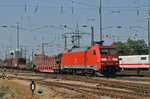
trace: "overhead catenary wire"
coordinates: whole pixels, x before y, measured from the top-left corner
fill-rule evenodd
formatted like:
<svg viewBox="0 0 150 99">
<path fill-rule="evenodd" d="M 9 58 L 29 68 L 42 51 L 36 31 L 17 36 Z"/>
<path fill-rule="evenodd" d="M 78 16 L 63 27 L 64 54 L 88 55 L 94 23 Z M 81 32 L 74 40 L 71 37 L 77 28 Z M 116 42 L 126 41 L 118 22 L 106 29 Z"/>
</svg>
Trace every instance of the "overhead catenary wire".
<svg viewBox="0 0 150 99">
<path fill-rule="evenodd" d="M 14 5 L 0 4 L 0 7 L 21 7 L 25 9 L 24 11 L 26 12 L 28 8 L 35 8 L 34 12 L 35 12 L 40 8 L 51 8 L 55 9 L 57 9 L 55 8 L 60 9 L 60 6 L 47 6 L 33 5 L 26 5 L 28 4 L 22 5 Z M 112 9 L 116 10 L 114 9 L 119 10 L 126 10 L 130 11 L 131 9 L 131 11 L 136 10 L 137 7 L 112 7 L 108 6 L 110 7 L 105 6 L 101 7 L 104 9 L 102 10 L 114 10 Z M 94 10 L 100 8 L 98 7 L 93 7 L 93 8 L 89 6 L 87 7 L 76 7 L 73 9 L 93 9 Z M 69 9 L 73 7 L 62 6 L 63 10 L 65 9 Z M 145 9 L 141 10 L 142 11 L 149 11 L 147 10 L 143 10 Z"/>
<path fill-rule="evenodd" d="M 25 24 L 26 19 L 24 18 L 30 13 L 31 16 L 32 14 L 32 19 L 31 18 L 30 16 L 30 20 L 33 20 L 34 20 L 34 16 L 35 17 L 37 17 L 37 15 L 41 10 L 42 9 L 46 9 L 45 11 L 47 12 L 47 8 L 49 11 L 49 9 L 51 10 L 55 9 L 59 9 L 59 11 L 56 13 L 60 14 L 60 8 L 62 5 L 63 7 L 63 11 L 62 16 L 65 16 L 66 13 L 72 16 L 74 22 L 75 24 L 80 17 L 80 15 L 78 14 L 76 14 L 78 9 L 81 10 L 85 10 L 89 11 L 89 13 L 93 12 L 88 10 L 91 9 L 89 10 L 94 10 L 98 11 L 99 5 L 95 4 L 89 4 L 89 2 L 86 2 L 87 0 L 63 0 L 63 1 L 70 1 L 69 5 L 65 5 L 65 3 L 61 5 L 57 6 L 53 5 L 52 6 L 46 5 L 42 5 L 36 2 L 35 4 L 28 4 L 26 3 L 21 5 L 14 4 L 14 5 L 12 4 L 9 4 L 13 6 L 10 6 L 10 7 L 14 7 L 16 6 L 15 5 L 17 5 L 16 7 L 20 7 L 24 8 L 22 10 L 22 12 L 25 12 L 24 15 L 23 20 Z M 102 6 L 103 10 L 109 11 L 116 10 L 120 10 L 122 15 L 124 14 L 122 13 L 125 13 L 121 11 L 124 11 L 126 10 L 127 12 L 131 11 L 136 12 L 137 10 L 136 5 L 140 6 L 140 4 L 139 5 L 137 4 L 135 4 L 131 6 L 126 6 L 122 7 L 118 5 L 114 6 L 105 6 L 104 4 L 103 8 Z M 54 34 L 55 34 L 55 36 L 59 35 L 55 33 L 61 33 L 62 31 L 53 32 L 53 30 L 50 32 L 46 32 L 52 30 L 50 29 L 45 30 L 47 29 L 40 31 L 35 31 L 31 34 L 35 35 L 39 34 L 36 32 L 41 32 L 40 39 L 42 39 L 42 35 L 44 35 L 43 38 L 44 38 L 43 41 L 46 41 L 47 38 L 46 37 L 47 34 L 45 33 Z M 134 22 L 130 21 L 130 24 L 126 24 L 126 22 L 119 22 L 125 26 L 129 26 L 135 23 L 137 23 L 137 20 L 133 19 L 134 20 L 136 21 Z M 146 5 L 145 5 L 146 6 L 141 8 L 139 6 L 139 11 L 141 14 L 141 11 L 149 11 L 149 10 L 145 8 L 146 7 L 148 6 Z M 145 21 L 145 18 L 140 18 L 139 16 L 139 24 L 143 23 L 142 19 L 143 20 Z M 35 28 L 33 24 L 37 24 L 39 23 L 34 23 L 34 21 L 33 21 L 31 25 L 30 23 L 31 30 L 34 27 Z M 62 21 L 61 24 L 63 24 L 67 21 L 65 19 L 64 21 L 62 17 Z M 38 36 L 37 38 L 36 36 L 35 42 L 39 40 Z M 6 6 L 3 7 L 8 7 L 7 4 L 2 4 L 0 5 L 6 5 Z M 71 7 L 73 7 L 73 10 L 71 14 L 71 11 Z M 66 19 L 71 18 L 70 16 L 68 17 L 67 15 Z M 112 0 L 107 0 L 109 4 L 109 2 Z M 59 22 L 60 22 L 58 19 L 56 23 Z M 70 20 L 68 23 L 72 23 Z M 72 2 L 73 1 L 73 6 L 72 5 L 71 6 Z M 26 7 L 26 12 L 23 10 L 25 10 Z M 142 5 L 144 5 L 145 4 L 141 4 Z M 4 6 L 0 6 L 1 7 L 2 7 Z M 28 11 L 31 10 L 33 11 Z M 32 38 L 34 39 L 33 36 Z M 61 2 L 62 0 L 60 0 Z M 66 10 L 67 8 L 67 12 Z M 96 13 L 95 15 L 97 15 Z M 129 22 L 128 20 L 127 22 Z M 45 26 L 44 24 L 43 26 Z M 31 32 L 30 30 L 29 32 Z M 27 31 L 28 33 L 28 30 Z"/>
</svg>

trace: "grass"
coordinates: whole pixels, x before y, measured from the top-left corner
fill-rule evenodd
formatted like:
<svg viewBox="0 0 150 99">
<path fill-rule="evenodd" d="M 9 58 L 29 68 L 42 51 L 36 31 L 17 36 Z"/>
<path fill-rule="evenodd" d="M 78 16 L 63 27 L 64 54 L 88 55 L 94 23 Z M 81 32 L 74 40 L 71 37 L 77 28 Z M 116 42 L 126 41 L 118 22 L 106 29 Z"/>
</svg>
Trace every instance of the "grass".
<svg viewBox="0 0 150 99">
<path fill-rule="evenodd" d="M 29 86 L 19 83 L 9 80 L 1 80 L 0 84 L 1 88 L 0 90 L 7 91 L 8 92 L 12 92 L 16 94 L 14 95 L 19 97 L 19 99 L 40 99 L 39 96 L 40 95 L 31 95 L 31 92 Z M 8 94 L 7 94 L 0 95 L 4 98 L 5 97 L 8 97 Z M 10 98 L 8 99 L 14 99 L 12 98 L 14 97 Z"/>
</svg>

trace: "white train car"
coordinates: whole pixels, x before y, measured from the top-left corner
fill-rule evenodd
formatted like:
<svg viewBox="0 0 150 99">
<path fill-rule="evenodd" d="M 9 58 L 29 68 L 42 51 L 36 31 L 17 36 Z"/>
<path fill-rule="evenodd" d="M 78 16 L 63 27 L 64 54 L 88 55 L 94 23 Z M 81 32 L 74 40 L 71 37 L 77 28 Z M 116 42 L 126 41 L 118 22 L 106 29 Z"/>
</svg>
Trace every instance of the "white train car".
<svg viewBox="0 0 150 99">
<path fill-rule="evenodd" d="M 149 66 L 149 59 L 148 55 L 130 55 L 128 56 L 119 56 L 119 60 L 120 68 L 123 70 L 148 70 Z"/>
</svg>

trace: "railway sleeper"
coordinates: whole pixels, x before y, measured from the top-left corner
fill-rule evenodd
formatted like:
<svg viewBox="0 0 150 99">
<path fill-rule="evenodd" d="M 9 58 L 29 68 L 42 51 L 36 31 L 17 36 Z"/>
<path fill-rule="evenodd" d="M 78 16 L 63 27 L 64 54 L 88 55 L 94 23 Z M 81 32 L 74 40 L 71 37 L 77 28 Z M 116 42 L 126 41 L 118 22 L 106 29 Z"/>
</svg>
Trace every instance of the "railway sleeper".
<svg viewBox="0 0 150 99">
<path fill-rule="evenodd" d="M 77 88 L 78 87 L 82 87 L 78 89 L 86 88 L 90 89 L 94 89 L 94 91 L 92 92 L 103 93 L 101 92 L 113 93 L 117 95 L 117 96 L 120 95 L 121 95 L 124 97 L 127 96 L 129 98 L 130 97 L 131 99 L 143 99 L 141 97 L 147 98 L 148 96 L 150 99 L 150 95 L 148 95 L 140 93 L 130 92 L 118 90 L 111 89 L 105 88 L 100 88 L 94 87 L 84 86 L 71 84 L 59 83 L 57 83 L 58 86 L 59 84 L 59 87 L 63 87 L 67 88 L 68 86 L 70 89 L 70 90 L 74 90 L 74 88 L 75 86 Z M 49 83 L 50 82 L 44 81 L 45 83 Z M 69 87 L 70 86 L 74 86 L 74 87 Z M 130 95 L 131 96 L 133 97 L 131 98 Z M 123 94 L 124 94 L 124 96 L 122 95 Z M 56 84 L 56 82 L 54 83 Z"/>
<path fill-rule="evenodd" d="M 30 80 L 30 79 L 25 79 L 25 78 L 18 78 L 23 80 Z M 131 83 L 130 88 L 131 88 L 131 90 L 133 90 L 133 88 L 132 89 L 133 85 Z M 113 86 L 115 86 L 116 87 L 119 84 L 115 85 L 115 82 L 113 83 Z M 125 86 L 126 84 L 123 84 L 123 86 L 121 86 L 122 87 L 125 88 Z M 107 83 L 107 85 L 112 84 L 112 82 L 109 82 L 109 84 Z M 51 82 L 49 85 L 53 85 Z M 60 88 L 63 84 L 60 84 Z M 141 88 L 140 90 L 141 90 L 141 93 L 143 89 Z M 141 97 L 138 95 L 138 97 Z M 18 77 L 16 77 L 17 79 Z M 149 95 L 147 95 L 149 97 Z M 46 82 L 49 83 L 49 82 Z M 143 96 L 143 95 L 140 95 Z M 105 83 L 106 84 L 106 82 Z M 45 81 L 44 82 L 45 82 Z M 65 85 L 66 85 L 66 84 Z M 67 85 L 68 85 L 68 84 Z M 55 86 L 55 85 L 54 85 Z M 75 85 L 74 85 L 75 86 Z M 123 86 L 124 86 L 124 87 Z M 127 86 L 126 86 L 127 87 Z M 141 86 L 142 87 L 142 86 Z M 144 87 L 144 86 L 143 86 Z M 135 89 L 135 88 L 134 89 Z M 104 90 L 104 89 L 103 89 Z M 139 90 L 139 89 L 138 89 Z M 138 93 L 139 94 L 139 93 Z"/>
<path fill-rule="evenodd" d="M 128 91 L 116 90 L 112 89 L 100 88 L 96 88 L 100 90 L 97 91 L 102 91 L 106 92 L 115 93 L 115 92 L 121 94 L 123 94 L 127 96 L 131 95 L 135 97 L 150 97 L 150 95 L 145 94 L 141 93 L 131 92 L 133 91 Z"/>
<path fill-rule="evenodd" d="M 150 87 L 149 87 L 146 85 L 138 85 L 140 84 L 135 85 L 135 83 L 123 83 L 115 81 L 116 82 L 112 81 L 114 82 L 110 81 L 110 82 L 107 81 L 103 80 L 100 82 L 101 81 L 96 82 L 102 85 L 110 87 L 121 88 L 130 90 L 141 93 L 148 94 L 150 93 Z M 93 81 L 88 81 L 91 82 Z"/>
<path fill-rule="evenodd" d="M 131 94 L 127 94 L 129 95 L 125 94 L 122 94 L 118 92 L 112 91 L 114 92 L 106 91 L 102 91 L 104 90 L 99 91 L 95 91 L 94 89 L 94 91 L 90 90 L 80 89 L 80 90 L 84 91 L 95 94 L 96 95 L 108 96 L 114 98 L 128 99 L 144 99 L 146 98 L 149 99 L 146 97 L 139 96 L 141 97 Z"/>
</svg>

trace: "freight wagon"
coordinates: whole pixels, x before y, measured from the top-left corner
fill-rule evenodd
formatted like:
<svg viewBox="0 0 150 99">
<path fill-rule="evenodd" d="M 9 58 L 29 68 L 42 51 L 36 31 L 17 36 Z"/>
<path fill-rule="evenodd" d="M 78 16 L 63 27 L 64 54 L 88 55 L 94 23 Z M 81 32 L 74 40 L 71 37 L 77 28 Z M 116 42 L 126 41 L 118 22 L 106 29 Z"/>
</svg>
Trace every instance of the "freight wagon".
<svg viewBox="0 0 150 99">
<path fill-rule="evenodd" d="M 24 58 L 15 58 L 11 59 L 5 59 L 3 64 L 3 68 L 13 68 L 11 67 L 16 68 L 19 66 L 19 68 L 23 69 L 21 68 L 26 68 L 26 59 Z"/>
</svg>

